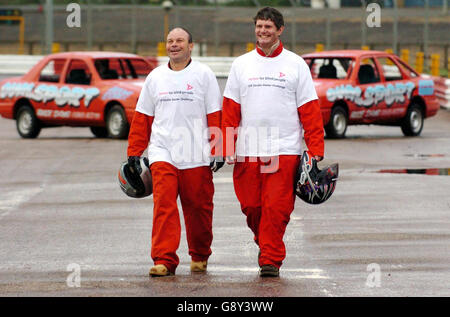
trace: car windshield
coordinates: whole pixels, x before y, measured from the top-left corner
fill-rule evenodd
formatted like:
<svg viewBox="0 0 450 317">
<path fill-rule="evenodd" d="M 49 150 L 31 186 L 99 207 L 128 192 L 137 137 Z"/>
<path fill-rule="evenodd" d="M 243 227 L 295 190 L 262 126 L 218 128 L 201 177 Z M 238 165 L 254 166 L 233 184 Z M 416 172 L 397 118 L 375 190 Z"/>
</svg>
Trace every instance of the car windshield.
<svg viewBox="0 0 450 317">
<path fill-rule="evenodd" d="M 142 59 L 134 58 L 103 58 L 99 59 L 95 59 L 94 63 L 100 77 L 105 80 L 124 79 L 132 79 L 145 78 L 149 74 L 151 70 L 151 66 L 147 62 Z"/>
<path fill-rule="evenodd" d="M 327 57 L 323 58 L 304 58 L 310 68 L 313 79 L 345 79 L 349 76 L 354 65 L 354 60 L 351 58 L 346 58 L 338 57 L 340 58 L 332 57 Z"/>
</svg>

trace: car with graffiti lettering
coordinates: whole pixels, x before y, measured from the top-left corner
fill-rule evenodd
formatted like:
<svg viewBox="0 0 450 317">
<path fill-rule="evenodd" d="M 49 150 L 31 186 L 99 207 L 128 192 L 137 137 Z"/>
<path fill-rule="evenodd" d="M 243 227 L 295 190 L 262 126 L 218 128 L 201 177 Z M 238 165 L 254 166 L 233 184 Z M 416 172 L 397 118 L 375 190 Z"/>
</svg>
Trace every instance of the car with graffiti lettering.
<svg viewBox="0 0 450 317">
<path fill-rule="evenodd" d="M 405 136 L 419 136 L 423 128 L 424 120 L 436 114 L 439 109 L 439 104 L 434 92 L 434 82 L 430 78 L 418 73 L 407 64 L 394 54 L 380 51 L 360 50 L 338 50 L 310 53 L 302 56 L 310 68 L 313 79 L 320 103 L 326 134 L 328 138 L 344 138 L 348 125 L 369 124 L 399 126 Z"/>
<path fill-rule="evenodd" d="M 148 58 L 144 58 L 134 54 L 111 52 L 67 52 L 48 55 L 36 64 L 28 73 L 21 77 L 8 78 L 0 82 L 0 115 L 5 118 L 16 120 L 16 125 L 19 135 L 24 138 L 34 138 L 38 136 L 42 128 L 57 126 L 84 126 L 89 127 L 95 136 L 122 139 L 127 137 L 130 124 L 134 114 L 136 103 L 146 77 L 155 67 Z"/>
</svg>

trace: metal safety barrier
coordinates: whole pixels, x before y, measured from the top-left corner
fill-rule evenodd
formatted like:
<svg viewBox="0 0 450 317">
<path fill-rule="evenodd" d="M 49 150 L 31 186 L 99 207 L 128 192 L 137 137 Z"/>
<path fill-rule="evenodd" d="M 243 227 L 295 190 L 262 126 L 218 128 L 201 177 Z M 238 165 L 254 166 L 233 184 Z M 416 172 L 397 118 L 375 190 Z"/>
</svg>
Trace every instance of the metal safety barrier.
<svg viewBox="0 0 450 317">
<path fill-rule="evenodd" d="M 40 61 L 44 57 L 41 55 L 0 55 L 0 74 L 7 75 L 22 75 L 28 72 L 36 63 Z M 226 77 L 228 76 L 231 65 L 235 58 L 233 57 L 192 57 L 200 62 L 204 63 L 210 67 L 217 77 Z M 157 57 L 158 65 L 168 62 L 168 56 L 162 57 Z"/>
<path fill-rule="evenodd" d="M 35 64 L 44 57 L 41 55 L 0 55 L 0 74 L 7 75 L 22 75 L 29 71 Z"/>
<path fill-rule="evenodd" d="M 441 108 L 448 109 L 450 110 L 450 80 L 449 78 L 439 77 L 433 77 L 433 78 L 435 85 L 435 91 Z"/>
<path fill-rule="evenodd" d="M 192 58 L 209 66 L 216 76 L 217 77 L 228 77 L 229 72 L 231 68 L 231 65 L 235 58 L 236 57 L 197 57 L 193 56 Z M 158 57 L 158 64 L 160 65 L 169 61 L 168 56 Z"/>
</svg>

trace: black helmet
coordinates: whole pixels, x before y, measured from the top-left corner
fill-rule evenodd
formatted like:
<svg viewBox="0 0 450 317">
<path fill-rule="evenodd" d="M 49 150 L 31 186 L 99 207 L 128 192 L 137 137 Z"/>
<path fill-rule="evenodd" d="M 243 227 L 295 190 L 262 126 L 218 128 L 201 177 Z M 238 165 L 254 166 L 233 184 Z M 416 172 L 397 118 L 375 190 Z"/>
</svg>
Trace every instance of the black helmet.
<svg viewBox="0 0 450 317">
<path fill-rule="evenodd" d="M 296 188 L 296 195 L 308 204 L 320 204 L 327 200 L 333 193 L 335 189 L 338 176 L 338 164 L 336 163 L 326 167 L 321 170 L 317 167 L 317 160 L 306 151 L 302 155 L 297 177 Z"/>
<path fill-rule="evenodd" d="M 140 198 L 145 197 L 151 195 L 153 190 L 151 173 L 149 167 L 149 162 L 147 158 L 141 157 L 135 171 L 129 167 L 128 161 L 123 162 L 119 170 L 118 176 L 120 187 L 125 194 L 131 197 L 136 198 Z"/>
</svg>

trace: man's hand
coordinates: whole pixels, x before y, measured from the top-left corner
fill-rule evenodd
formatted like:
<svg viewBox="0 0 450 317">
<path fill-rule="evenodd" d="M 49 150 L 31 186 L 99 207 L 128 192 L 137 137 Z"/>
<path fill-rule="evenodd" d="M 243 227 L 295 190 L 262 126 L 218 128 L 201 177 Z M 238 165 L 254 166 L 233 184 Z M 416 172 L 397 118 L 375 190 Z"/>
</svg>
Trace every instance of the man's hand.
<svg viewBox="0 0 450 317">
<path fill-rule="evenodd" d="M 318 155 L 313 155 L 313 153 L 312 152 L 308 150 L 307 152 L 309 156 L 310 157 L 314 158 L 317 162 L 319 162 L 323 160 L 323 157 Z"/>
<path fill-rule="evenodd" d="M 213 172 L 217 172 L 222 166 L 223 168 L 224 163 L 225 163 L 222 157 L 215 157 L 211 159 L 210 167 Z"/>
<path fill-rule="evenodd" d="M 323 158 L 322 156 L 316 156 L 318 155 L 314 156 L 314 157 L 318 163 L 319 162 L 324 159 Z"/>
<path fill-rule="evenodd" d="M 230 165 L 235 164 L 236 160 L 235 156 L 226 156 L 225 159 L 226 163 Z"/>
<path fill-rule="evenodd" d="M 128 165 L 132 173 L 136 173 L 140 174 L 140 168 L 141 170 L 140 163 L 140 157 L 138 156 L 129 156 L 128 159 Z"/>
</svg>

